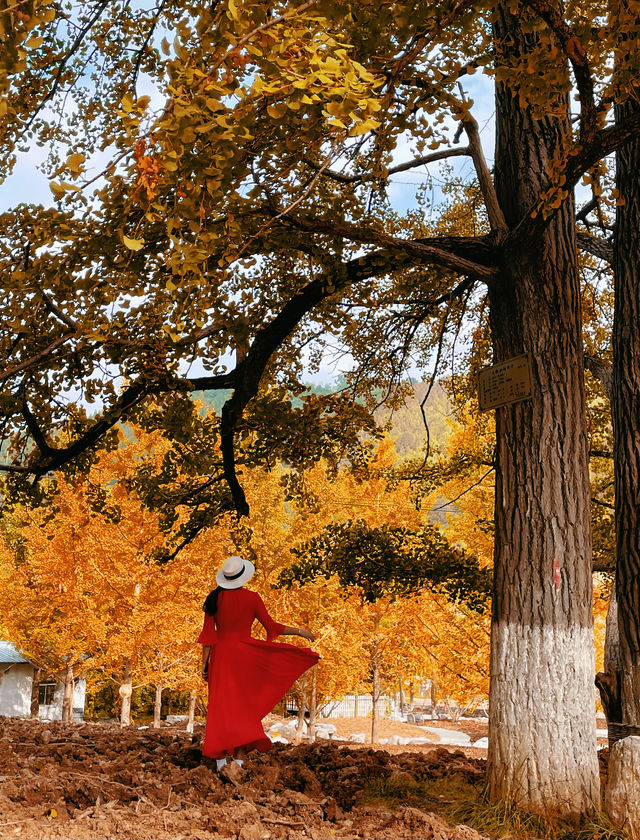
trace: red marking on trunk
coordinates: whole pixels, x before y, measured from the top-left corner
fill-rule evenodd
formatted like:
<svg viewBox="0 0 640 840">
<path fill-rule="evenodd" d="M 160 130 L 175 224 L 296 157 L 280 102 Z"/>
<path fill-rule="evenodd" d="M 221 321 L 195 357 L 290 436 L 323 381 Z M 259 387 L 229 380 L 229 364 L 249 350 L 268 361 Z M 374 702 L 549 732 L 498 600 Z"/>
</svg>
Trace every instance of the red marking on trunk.
<svg viewBox="0 0 640 840">
<path fill-rule="evenodd" d="M 556 590 L 560 588 L 561 582 L 561 578 L 560 563 L 556 560 L 553 564 L 553 576 L 554 586 Z"/>
</svg>

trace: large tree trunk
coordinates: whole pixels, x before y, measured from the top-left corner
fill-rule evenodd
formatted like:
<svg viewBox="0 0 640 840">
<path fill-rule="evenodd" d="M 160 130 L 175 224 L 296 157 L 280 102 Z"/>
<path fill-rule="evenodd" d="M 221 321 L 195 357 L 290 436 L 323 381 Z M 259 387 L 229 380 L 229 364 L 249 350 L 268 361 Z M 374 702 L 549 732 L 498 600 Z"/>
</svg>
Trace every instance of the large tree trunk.
<svg viewBox="0 0 640 840">
<path fill-rule="evenodd" d="M 613 332 L 613 373 L 611 398 L 613 423 L 616 545 L 617 651 L 610 640 L 604 675 L 597 675 L 609 722 L 635 727 L 640 725 L 640 336 L 640 139 L 619 150 L 616 156 L 616 185 L 619 193 L 613 254 L 615 295 Z M 611 749 L 605 808 L 612 822 L 627 829 L 632 837 L 640 839 L 640 737 L 625 737 Z M 633 95 L 628 102 L 616 106 L 616 121 L 638 113 L 640 108 Z M 609 615 L 615 615 L 612 602 Z"/>
<path fill-rule="evenodd" d="M 614 248 L 614 271 L 615 293 L 613 336 L 613 372 L 612 405 L 614 448 L 616 545 L 616 591 L 618 607 L 619 659 L 621 673 L 620 692 L 622 723 L 640 726 L 640 168 L 640 141 L 634 141 L 616 154 L 617 186 L 621 202 L 617 209 Z M 616 118 L 620 120 L 640 110 L 634 101 L 616 107 Z"/>
<path fill-rule="evenodd" d="M 531 364 L 532 398 L 496 409 L 495 569 L 492 632 L 488 779 L 491 798 L 507 800 L 531 811 L 546 814 L 576 815 L 594 811 L 600 806 L 593 683 L 594 669 L 589 492 L 581 333 L 581 310 L 572 198 L 568 196 L 540 235 L 507 246 L 500 276 L 489 288 L 491 328 L 496 363 L 527 352 Z M 552 168 L 550 158 L 562 148 L 570 129 L 567 118 L 534 119 L 529 108 L 501 82 L 496 86 L 496 190 L 510 229 L 531 212 Z M 499 6 L 495 29 L 497 51 L 526 62 L 527 44 L 516 18 Z"/>
<path fill-rule="evenodd" d="M 67 663 L 65 668 L 64 677 L 64 688 L 62 710 L 62 721 L 67 722 L 72 722 L 73 718 L 74 681 L 73 664 Z"/>
</svg>

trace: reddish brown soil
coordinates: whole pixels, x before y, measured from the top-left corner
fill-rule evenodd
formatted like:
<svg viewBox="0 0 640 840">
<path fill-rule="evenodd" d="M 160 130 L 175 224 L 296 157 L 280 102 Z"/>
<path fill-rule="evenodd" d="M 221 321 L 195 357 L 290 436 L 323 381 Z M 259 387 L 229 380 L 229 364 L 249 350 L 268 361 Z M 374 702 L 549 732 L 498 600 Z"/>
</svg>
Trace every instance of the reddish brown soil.
<svg viewBox="0 0 640 840">
<path fill-rule="evenodd" d="M 0 717 L 0 838 L 81 838 L 85 840 L 108 838 L 157 838 L 163 840 L 185 838 L 257 840 L 272 838 L 367 838 L 385 840 L 401 838 L 480 840 L 480 835 L 468 827 L 447 825 L 438 815 L 413 807 L 389 808 L 357 804 L 364 789 L 370 781 L 393 778 L 407 783 L 458 776 L 481 784 L 485 762 L 466 757 L 461 751 L 439 747 L 408 752 L 414 748 L 373 749 L 322 741 L 312 745 L 277 745 L 266 755 L 254 754 L 243 769 L 233 763 L 219 773 L 198 752 L 203 728 L 198 726 L 193 737 L 173 727 L 156 730 L 121 729 L 109 724 L 47 724 Z"/>
</svg>

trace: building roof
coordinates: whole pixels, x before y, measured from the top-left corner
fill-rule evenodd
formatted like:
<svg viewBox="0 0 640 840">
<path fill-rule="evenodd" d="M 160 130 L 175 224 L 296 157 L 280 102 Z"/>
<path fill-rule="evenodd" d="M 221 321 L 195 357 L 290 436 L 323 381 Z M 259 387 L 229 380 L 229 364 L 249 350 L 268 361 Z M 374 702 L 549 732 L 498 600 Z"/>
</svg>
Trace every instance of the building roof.
<svg viewBox="0 0 640 840">
<path fill-rule="evenodd" d="M 4 664 L 8 663 L 17 664 L 29 664 L 29 660 L 19 653 L 15 646 L 10 642 L 0 640 L 0 663 Z"/>
</svg>

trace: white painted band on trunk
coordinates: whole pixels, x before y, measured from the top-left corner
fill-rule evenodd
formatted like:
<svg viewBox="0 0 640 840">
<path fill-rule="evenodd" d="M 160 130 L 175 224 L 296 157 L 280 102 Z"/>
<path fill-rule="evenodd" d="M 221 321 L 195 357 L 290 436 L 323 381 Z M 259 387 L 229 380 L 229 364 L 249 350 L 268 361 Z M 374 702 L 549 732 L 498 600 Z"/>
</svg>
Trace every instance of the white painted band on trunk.
<svg viewBox="0 0 640 840">
<path fill-rule="evenodd" d="M 490 709 L 489 782 L 494 795 L 510 799 L 535 811 L 571 814 L 597 809 L 600 798 L 595 713 L 593 629 L 576 626 L 572 628 L 543 627 L 503 621 L 494 623 L 492 630 Z"/>
</svg>

